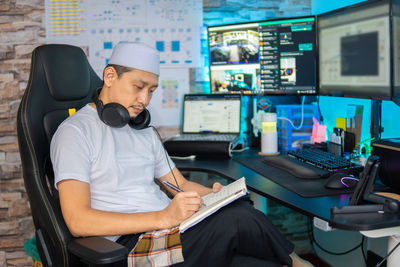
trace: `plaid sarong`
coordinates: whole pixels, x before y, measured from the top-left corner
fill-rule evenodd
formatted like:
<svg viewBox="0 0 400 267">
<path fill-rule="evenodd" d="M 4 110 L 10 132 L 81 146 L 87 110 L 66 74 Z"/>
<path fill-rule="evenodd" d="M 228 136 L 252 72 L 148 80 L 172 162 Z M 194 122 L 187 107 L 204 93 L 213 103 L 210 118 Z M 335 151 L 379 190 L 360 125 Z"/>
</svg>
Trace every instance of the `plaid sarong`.
<svg viewBox="0 0 400 267">
<path fill-rule="evenodd" d="M 170 229 L 147 232 L 140 236 L 136 245 L 128 256 L 128 267 L 154 267 L 169 266 L 178 263 L 183 262 L 184 260 L 182 252 L 182 244 L 181 244 L 179 228 L 175 227 Z"/>
</svg>

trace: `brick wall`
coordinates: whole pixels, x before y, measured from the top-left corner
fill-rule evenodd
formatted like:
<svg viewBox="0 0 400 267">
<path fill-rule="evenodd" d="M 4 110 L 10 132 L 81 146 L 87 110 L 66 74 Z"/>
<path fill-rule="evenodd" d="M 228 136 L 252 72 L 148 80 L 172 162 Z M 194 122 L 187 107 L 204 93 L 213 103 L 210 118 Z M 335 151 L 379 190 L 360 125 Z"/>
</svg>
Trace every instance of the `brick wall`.
<svg viewBox="0 0 400 267">
<path fill-rule="evenodd" d="M 16 116 L 18 107 L 29 77 L 31 51 L 36 47 L 45 43 L 44 14 L 44 0 L 0 0 L 0 266 L 31 266 L 31 259 L 26 256 L 23 244 L 34 235 L 34 230 L 22 177 L 16 134 Z M 239 0 L 204 0 L 204 23 L 208 25 L 239 22 L 243 22 L 251 20 L 262 20 L 268 18 L 306 15 L 310 14 L 310 0 L 266 0 L 262 1 L 250 0 L 245 1 Z M 294 227 L 286 225 L 292 220 L 298 220 L 299 216 L 284 209 L 280 211 L 280 207 L 275 207 L 271 216 L 276 217 L 275 223 L 284 231 L 288 232 Z M 293 239 L 304 239 L 293 234 Z M 199 84 L 206 84 L 208 82 L 199 80 Z"/>
<path fill-rule="evenodd" d="M 27 257 L 23 246 L 24 242 L 33 236 L 34 230 L 29 207 L 21 173 L 20 159 L 18 151 L 16 132 L 16 116 L 18 107 L 29 77 L 31 51 L 37 46 L 45 42 L 45 32 L 42 21 L 44 13 L 44 0 L 1 0 L 0 5 L 0 266 L 25 266 L 31 264 L 31 259 Z"/>
</svg>

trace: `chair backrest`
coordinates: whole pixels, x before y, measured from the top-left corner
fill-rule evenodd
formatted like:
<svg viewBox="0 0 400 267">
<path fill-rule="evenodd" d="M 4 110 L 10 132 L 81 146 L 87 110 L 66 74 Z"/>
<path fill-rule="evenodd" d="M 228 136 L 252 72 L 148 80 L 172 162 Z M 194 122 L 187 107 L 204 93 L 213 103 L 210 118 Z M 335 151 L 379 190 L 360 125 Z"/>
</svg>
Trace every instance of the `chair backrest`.
<svg viewBox="0 0 400 267">
<path fill-rule="evenodd" d="M 85 54 L 81 48 L 69 45 L 51 44 L 37 47 L 32 54 L 31 70 L 28 84 L 18 110 L 17 121 L 18 140 L 25 186 L 29 200 L 36 232 L 37 245 L 41 259 L 45 266 L 79 266 L 78 260 L 68 253 L 67 244 L 73 237 L 68 230 L 62 216 L 57 193 L 54 187 L 54 179 L 49 154 L 51 138 L 61 122 L 68 117 L 70 109 L 79 109 L 91 101 L 91 97 L 95 89 L 102 86 L 102 81 L 92 69 Z"/>
</svg>

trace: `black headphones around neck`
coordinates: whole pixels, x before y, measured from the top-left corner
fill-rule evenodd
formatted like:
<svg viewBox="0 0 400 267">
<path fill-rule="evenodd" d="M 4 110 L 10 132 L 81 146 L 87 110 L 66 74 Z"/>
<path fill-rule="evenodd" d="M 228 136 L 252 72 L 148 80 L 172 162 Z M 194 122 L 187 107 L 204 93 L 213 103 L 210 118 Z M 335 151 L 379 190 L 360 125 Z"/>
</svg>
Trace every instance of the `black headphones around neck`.
<svg viewBox="0 0 400 267">
<path fill-rule="evenodd" d="M 103 102 L 99 99 L 99 93 L 100 95 L 101 88 L 95 90 L 92 99 L 96 106 L 99 117 L 106 125 L 113 127 L 120 128 L 128 124 L 131 128 L 139 130 L 143 129 L 148 128 L 151 120 L 150 112 L 145 108 L 136 118 L 131 118 L 128 111 L 125 107 L 118 103 L 109 103 L 103 106 Z"/>
</svg>

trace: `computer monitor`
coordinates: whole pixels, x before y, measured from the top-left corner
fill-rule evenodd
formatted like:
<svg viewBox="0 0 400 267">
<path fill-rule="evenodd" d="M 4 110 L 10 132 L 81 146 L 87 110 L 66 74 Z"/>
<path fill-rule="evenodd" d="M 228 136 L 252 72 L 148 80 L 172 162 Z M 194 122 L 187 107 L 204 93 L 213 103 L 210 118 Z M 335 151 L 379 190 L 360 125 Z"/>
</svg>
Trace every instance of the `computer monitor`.
<svg viewBox="0 0 400 267">
<path fill-rule="evenodd" d="M 184 96 L 183 109 L 183 114 L 182 133 L 186 134 L 189 133 L 213 133 L 240 134 L 241 112 L 241 96 L 228 94 L 220 95 L 206 94 L 187 94 Z"/>
<path fill-rule="evenodd" d="M 319 74 L 319 87 L 321 95 L 327 95 L 387 100 L 392 99 L 393 78 L 397 77 L 395 81 L 398 85 L 398 74 L 393 72 L 393 64 L 398 66 L 399 58 L 394 57 L 394 51 L 398 51 L 397 44 L 393 48 L 393 40 L 391 10 L 391 1 L 369 1 L 325 13 L 318 16 Z"/>
<path fill-rule="evenodd" d="M 392 57 L 393 63 L 393 86 L 392 99 L 396 104 L 400 106 L 400 1 L 396 0 L 392 2 L 392 18 L 391 23 L 392 27 L 392 35 L 393 55 L 393 59 Z"/>
<path fill-rule="evenodd" d="M 211 93 L 216 94 L 273 95 L 311 95 L 317 93 L 316 42 L 315 16 L 287 18 L 256 22 L 215 26 L 208 26 L 208 32 L 210 71 Z"/>
</svg>

